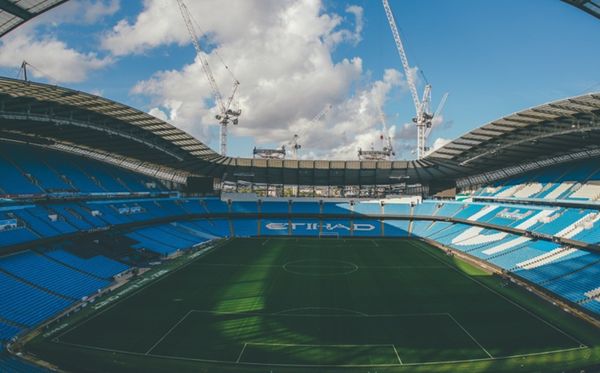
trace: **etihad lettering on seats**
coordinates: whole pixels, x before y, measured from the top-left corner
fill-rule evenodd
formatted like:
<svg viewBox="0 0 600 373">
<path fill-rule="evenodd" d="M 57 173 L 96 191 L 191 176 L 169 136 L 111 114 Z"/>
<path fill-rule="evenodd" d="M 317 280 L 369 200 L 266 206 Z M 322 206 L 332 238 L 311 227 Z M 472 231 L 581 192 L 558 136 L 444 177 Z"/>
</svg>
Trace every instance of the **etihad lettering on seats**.
<svg viewBox="0 0 600 373">
<path fill-rule="evenodd" d="M 312 230 L 317 231 L 319 230 L 319 223 L 315 223 L 311 222 L 307 223 L 291 223 L 270 222 L 272 223 L 267 223 L 265 227 L 270 230 L 288 230 L 290 226 L 292 230 L 302 229 L 310 231 Z M 330 231 L 338 230 L 355 231 L 371 231 L 377 228 L 373 224 L 363 223 L 356 223 L 352 224 L 352 226 L 340 223 L 324 223 L 323 226 L 323 230 Z"/>
</svg>

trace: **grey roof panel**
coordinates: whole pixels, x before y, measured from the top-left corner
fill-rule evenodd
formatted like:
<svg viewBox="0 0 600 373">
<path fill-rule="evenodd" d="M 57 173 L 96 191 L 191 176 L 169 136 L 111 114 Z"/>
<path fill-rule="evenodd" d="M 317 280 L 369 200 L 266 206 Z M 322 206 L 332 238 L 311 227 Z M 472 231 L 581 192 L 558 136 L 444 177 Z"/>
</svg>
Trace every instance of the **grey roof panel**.
<svg viewBox="0 0 600 373">
<path fill-rule="evenodd" d="M 269 161 L 262 159 L 234 158 L 222 156 L 200 141 L 169 123 L 141 111 L 105 98 L 56 86 L 0 77 L 0 137 L 18 134 L 47 140 L 74 144 L 131 159 L 146 160 L 160 166 L 192 174 L 209 175 L 223 179 L 275 183 L 293 183 L 325 185 L 368 185 L 372 183 L 400 183 L 403 178 L 413 183 L 437 182 L 454 179 L 512 165 L 526 158 L 543 160 L 557 152 L 575 151 L 600 145 L 600 94 L 590 94 L 558 101 L 521 111 L 489 123 L 468 133 L 438 149 L 419 161 L 408 161 L 304 160 Z"/>
<path fill-rule="evenodd" d="M 69 0 L 0 0 L 0 38 L 25 22 Z"/>
</svg>

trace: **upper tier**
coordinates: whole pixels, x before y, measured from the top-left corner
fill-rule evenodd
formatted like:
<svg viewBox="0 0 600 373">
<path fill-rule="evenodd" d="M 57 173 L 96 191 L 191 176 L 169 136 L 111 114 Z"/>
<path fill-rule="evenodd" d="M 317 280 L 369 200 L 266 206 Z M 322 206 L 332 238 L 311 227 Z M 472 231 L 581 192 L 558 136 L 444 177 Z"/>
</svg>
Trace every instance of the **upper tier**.
<svg viewBox="0 0 600 373">
<path fill-rule="evenodd" d="M 481 188 L 475 193 L 476 196 L 500 199 L 530 200 L 534 202 L 538 201 L 593 202 L 600 200 L 600 159 L 596 159 L 567 163 L 529 172 L 513 178 L 504 179 Z"/>
<path fill-rule="evenodd" d="M 29 195 L 52 195 L 79 194 L 83 195 L 156 193 L 166 191 L 163 185 L 158 181 L 145 176 L 89 159 L 68 154 L 15 143 L 1 142 L 0 147 L 0 197 L 24 196 Z"/>
</svg>

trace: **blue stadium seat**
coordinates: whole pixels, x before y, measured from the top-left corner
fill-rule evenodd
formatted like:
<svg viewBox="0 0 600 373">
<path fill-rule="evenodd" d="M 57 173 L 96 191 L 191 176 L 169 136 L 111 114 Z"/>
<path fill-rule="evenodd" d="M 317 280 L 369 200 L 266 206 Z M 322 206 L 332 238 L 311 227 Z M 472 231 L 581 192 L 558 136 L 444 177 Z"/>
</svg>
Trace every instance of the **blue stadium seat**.
<svg viewBox="0 0 600 373">
<path fill-rule="evenodd" d="M 30 251 L 29 251 L 5 257 L 0 259 L 0 268 L 5 271 L 15 276 L 40 287 L 73 299 L 78 300 L 91 295 L 110 284 L 108 281 L 87 275 L 73 269 L 67 267 L 47 258 Z"/>
<path fill-rule="evenodd" d="M 291 204 L 291 213 L 294 214 L 319 214 L 321 210 L 321 205 L 317 202 L 299 202 L 293 201 Z"/>
<path fill-rule="evenodd" d="M 0 297 L 0 318 L 31 327 L 37 325 L 46 320 L 58 314 L 73 304 L 73 300 L 62 298 L 26 284 L 0 272 L 0 287 L 2 290 L 2 297 Z"/>
<path fill-rule="evenodd" d="M 109 279 L 116 275 L 130 269 L 127 265 L 115 261 L 103 256 L 96 256 L 89 258 L 82 258 L 61 249 L 57 249 L 44 252 L 44 255 L 52 258 L 57 261 L 78 269 L 81 271 L 86 272 L 98 277 Z"/>
<path fill-rule="evenodd" d="M 263 201 L 261 205 L 261 213 L 270 213 L 287 214 L 289 211 L 289 203 L 287 202 L 267 202 Z"/>
</svg>

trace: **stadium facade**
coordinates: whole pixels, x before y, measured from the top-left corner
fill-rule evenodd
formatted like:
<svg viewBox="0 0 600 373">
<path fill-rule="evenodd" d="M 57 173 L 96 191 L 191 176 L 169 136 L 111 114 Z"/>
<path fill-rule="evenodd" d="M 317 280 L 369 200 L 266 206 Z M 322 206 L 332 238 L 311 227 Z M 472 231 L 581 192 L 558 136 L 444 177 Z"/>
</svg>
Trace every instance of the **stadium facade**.
<svg viewBox="0 0 600 373">
<path fill-rule="evenodd" d="M 185 253 L 203 251 L 221 239 L 255 237 L 415 238 L 426 241 L 484 267 L 533 291 L 597 326 L 600 318 L 600 93 L 569 98 L 522 111 L 487 124 L 464 135 L 418 161 L 265 160 L 224 157 L 186 133 L 165 122 L 133 108 L 97 96 L 60 87 L 4 78 L 0 79 L 0 166 L 1 170 L 0 273 L 3 295 L 0 310 L 0 339 L 15 352 L 32 331 L 63 324 L 67 314 L 106 296 L 107 291 L 150 263 L 167 262 Z M 218 189 L 229 184 L 267 192 L 262 195 Z M 314 191 L 307 197 L 296 196 L 302 188 Z M 22 364 L 7 356 L 3 364 Z M 284 195 L 287 187 L 297 192 L 295 196 Z M 320 197 L 315 192 L 324 187 L 327 192 Z"/>
<path fill-rule="evenodd" d="M 413 239 L 428 243 L 503 279 L 503 284 L 515 284 L 548 301 L 553 313 L 574 315 L 593 331 L 573 336 L 554 325 L 555 317 L 540 316 L 513 302 L 520 310 L 535 316 L 530 323 L 540 322 L 572 343 L 553 349 L 551 337 L 521 354 L 493 356 L 449 312 L 450 323 L 481 349 L 482 356 L 456 361 L 418 361 L 407 365 L 447 364 L 441 370 L 503 368 L 506 361 L 518 364 L 541 355 L 572 368 L 599 367 L 598 334 L 600 311 L 600 93 L 585 94 L 526 109 L 481 126 L 416 161 L 276 160 L 224 157 L 182 130 L 139 110 L 95 95 L 56 86 L 0 77 L 0 371 L 34 372 L 57 368 L 30 351 L 30 340 L 45 339 L 59 358 L 62 350 L 84 354 L 94 349 L 110 353 L 105 369 L 116 368 L 125 355 L 178 360 L 177 356 L 151 354 L 168 333 L 143 352 L 118 349 L 119 340 L 108 341 L 108 346 L 70 346 L 60 340 L 78 314 L 93 313 L 119 301 L 119 296 L 136 292 L 144 283 L 155 281 L 178 265 L 185 266 L 234 238 L 307 238 L 369 239 L 377 246 L 380 239 Z M 0 1 L 0 36 L 64 1 Z M 249 344 L 245 342 L 239 356 L 222 360 L 187 359 L 206 364 L 224 363 L 228 368 L 273 366 L 294 371 L 295 365 L 239 361 Z M 595 1 L 565 1 L 598 17 Z M 340 263 L 343 276 L 359 270 L 356 264 Z M 509 335 L 526 338 L 527 330 L 509 330 Z M 392 344 L 398 362 L 385 367 L 406 365 Z M 40 365 L 33 365 L 13 356 L 18 353 Z M 190 310 L 168 332 L 189 316 Z M 258 250 L 268 241 L 256 241 Z"/>
<path fill-rule="evenodd" d="M 181 185 L 186 184 L 188 177 L 213 177 L 218 185 L 225 183 L 271 186 L 294 186 L 296 191 L 301 187 L 327 186 L 341 188 L 340 196 L 346 187 L 356 187 L 369 195 L 383 187 L 385 191 L 410 192 L 429 195 L 451 188 L 477 186 L 553 164 L 584 158 L 592 158 L 598 155 L 600 139 L 598 117 L 600 94 L 589 94 L 550 103 L 516 113 L 489 123 L 464 135 L 439 149 L 420 161 L 348 161 L 326 160 L 291 160 L 236 158 L 221 156 L 201 142 L 170 124 L 143 112 L 98 96 L 55 86 L 2 78 L 0 82 L 0 113 L 4 123 L 2 130 L 3 137 L 19 139 L 49 147 L 61 146 L 63 151 L 81 152 L 154 177 Z"/>
</svg>

